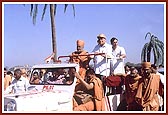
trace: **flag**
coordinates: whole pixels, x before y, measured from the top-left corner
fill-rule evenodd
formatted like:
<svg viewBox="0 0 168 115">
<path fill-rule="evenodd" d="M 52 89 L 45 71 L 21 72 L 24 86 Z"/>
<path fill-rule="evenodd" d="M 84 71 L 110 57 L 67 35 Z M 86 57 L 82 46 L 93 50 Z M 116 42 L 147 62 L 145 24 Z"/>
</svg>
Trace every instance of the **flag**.
<svg viewBox="0 0 168 115">
<path fill-rule="evenodd" d="M 53 59 L 55 54 L 54 52 L 49 56 L 45 59 L 45 60 L 46 63 L 50 63 L 51 59 Z"/>
</svg>

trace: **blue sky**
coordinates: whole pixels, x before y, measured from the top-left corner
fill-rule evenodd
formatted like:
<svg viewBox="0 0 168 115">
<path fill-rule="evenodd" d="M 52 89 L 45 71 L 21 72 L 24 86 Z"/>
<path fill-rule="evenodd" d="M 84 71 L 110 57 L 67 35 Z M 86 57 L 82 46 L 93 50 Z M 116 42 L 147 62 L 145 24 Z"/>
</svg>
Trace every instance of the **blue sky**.
<svg viewBox="0 0 168 115">
<path fill-rule="evenodd" d="M 121 4 L 110 2 L 112 3 L 75 3 L 75 7 L 76 17 L 73 16 L 73 10 L 70 4 L 68 7 L 66 13 L 64 13 L 64 3 L 59 4 L 57 7 L 57 13 L 55 18 L 56 24 L 57 50 L 57 55 L 68 55 L 76 49 L 76 40 L 81 39 L 85 41 L 85 50 L 91 52 L 97 43 L 97 39 L 96 36 L 100 33 L 104 33 L 107 37 L 107 43 L 110 43 L 110 39 L 113 37 L 117 37 L 119 40 L 119 45 L 124 47 L 126 51 L 127 55 L 125 62 L 141 63 L 140 55 L 144 44 L 150 40 L 148 39 L 145 40 L 145 36 L 147 32 L 150 32 L 156 36 L 162 41 L 164 41 L 164 4 L 158 4 L 152 3 L 146 4 L 142 3 L 138 4 L 131 4 L 125 3 Z M 16 4 L 17 3 L 8 4 L 10 3 L 4 5 L 3 9 L 4 13 L 3 18 L 3 36 L 4 48 L 2 48 L 4 53 L 4 66 L 12 67 L 18 65 L 32 65 L 42 63 L 44 63 L 44 59 L 49 56 L 52 52 L 51 36 L 51 32 L 49 12 L 49 6 L 43 21 L 41 19 L 43 4 L 39 6 L 37 18 L 36 25 L 33 25 L 32 20 L 30 16 L 30 4 L 22 5 L 22 3 Z"/>
</svg>

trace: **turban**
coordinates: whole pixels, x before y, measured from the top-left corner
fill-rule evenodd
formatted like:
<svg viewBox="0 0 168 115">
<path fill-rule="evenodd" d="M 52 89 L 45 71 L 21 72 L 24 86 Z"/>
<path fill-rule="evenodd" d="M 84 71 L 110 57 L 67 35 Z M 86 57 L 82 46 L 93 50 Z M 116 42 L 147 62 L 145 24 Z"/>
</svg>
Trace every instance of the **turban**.
<svg viewBox="0 0 168 115">
<path fill-rule="evenodd" d="M 84 41 L 82 40 L 77 40 L 77 45 L 80 46 L 84 46 Z"/>
<path fill-rule="evenodd" d="M 149 69 L 151 67 L 151 63 L 149 62 L 142 62 L 142 68 L 147 69 Z"/>
</svg>

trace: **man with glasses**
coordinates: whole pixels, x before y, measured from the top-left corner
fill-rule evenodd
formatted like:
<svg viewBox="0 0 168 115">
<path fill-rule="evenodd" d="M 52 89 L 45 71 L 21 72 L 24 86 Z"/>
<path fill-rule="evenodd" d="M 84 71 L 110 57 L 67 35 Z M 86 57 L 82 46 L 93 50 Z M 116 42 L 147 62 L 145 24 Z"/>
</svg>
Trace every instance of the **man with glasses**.
<svg viewBox="0 0 168 115">
<path fill-rule="evenodd" d="M 91 58 L 93 58 L 94 65 L 94 69 L 96 76 L 100 78 L 102 80 L 103 80 L 103 76 L 109 76 L 110 74 L 110 62 L 109 58 L 111 57 L 110 54 L 111 56 L 112 49 L 111 45 L 106 43 L 106 36 L 103 34 L 99 34 L 97 37 L 97 41 L 98 45 L 96 45 L 92 52 L 95 54 L 102 54 L 100 55 L 96 55 L 92 57 L 91 55 Z"/>
</svg>

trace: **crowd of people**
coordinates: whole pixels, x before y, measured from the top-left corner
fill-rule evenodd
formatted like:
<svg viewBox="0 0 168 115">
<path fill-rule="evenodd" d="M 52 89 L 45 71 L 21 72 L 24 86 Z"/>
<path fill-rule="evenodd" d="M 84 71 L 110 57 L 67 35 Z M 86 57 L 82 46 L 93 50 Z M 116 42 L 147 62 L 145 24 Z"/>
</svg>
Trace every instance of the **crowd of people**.
<svg viewBox="0 0 168 115">
<path fill-rule="evenodd" d="M 7 71 L 5 67 L 4 70 L 4 92 L 5 94 L 14 93 L 18 93 L 27 91 L 29 86 L 30 86 L 29 82 L 29 78 L 25 70 L 23 69 L 18 69 L 14 70 L 14 73 L 10 72 L 12 71 Z"/>
<path fill-rule="evenodd" d="M 105 81 L 109 76 L 115 77 L 116 76 L 120 76 L 125 81 L 122 85 L 126 86 L 123 88 L 125 97 L 126 105 L 125 110 L 132 111 L 159 111 L 161 107 L 163 109 L 164 90 L 164 86 L 165 82 L 164 76 L 157 72 L 157 67 L 149 62 L 142 62 L 141 69 L 134 67 L 125 66 L 124 61 L 126 57 L 126 52 L 124 48 L 118 45 L 118 38 L 112 37 L 109 45 L 106 41 L 106 36 L 103 34 L 99 34 L 97 37 L 97 43 L 98 43 L 90 54 L 84 50 L 84 40 L 77 40 L 77 51 L 73 52 L 71 56 L 71 62 L 78 63 L 81 65 L 80 71 L 85 72 L 87 74 L 79 72 L 80 73 L 75 75 L 78 79 L 78 87 L 75 93 L 78 94 L 78 90 L 83 95 L 81 100 L 84 98 L 83 92 L 89 94 L 84 96 L 86 97 L 85 103 L 80 100 L 77 95 L 74 96 L 74 110 L 86 111 L 97 110 L 102 111 L 100 110 L 105 110 L 104 105 L 106 103 L 101 103 L 104 99 L 106 90 Z M 93 68 L 88 68 L 89 62 L 92 58 L 94 63 Z M 99 100 L 99 106 L 97 106 L 96 100 Z M 92 100 L 89 96 L 92 95 Z M 83 57 L 82 59 L 82 55 L 86 55 Z"/>
<path fill-rule="evenodd" d="M 126 105 L 126 110 L 131 111 L 159 111 L 161 106 L 163 108 L 163 99 L 161 103 L 160 98 L 164 99 L 164 90 L 165 80 L 164 76 L 157 72 L 157 66 L 148 62 L 142 62 L 141 69 L 134 67 L 125 66 L 124 61 L 126 57 L 126 52 L 124 48 L 118 45 L 118 40 L 116 37 L 112 37 L 109 45 L 106 41 L 106 37 L 105 34 L 99 34 L 97 37 L 97 44 L 90 53 L 84 49 L 85 42 L 82 40 L 77 40 L 76 45 L 76 51 L 72 52 L 70 56 L 69 62 L 78 63 L 80 67 L 77 73 L 75 69 L 68 73 L 77 78 L 77 80 L 73 100 L 73 111 L 104 111 L 107 109 L 105 104 L 106 88 L 106 83 L 105 85 L 106 79 L 110 76 L 114 77 L 117 76 L 124 78 L 123 88 L 125 97 Z M 25 74 L 24 70 L 16 69 L 14 72 L 14 76 L 11 72 L 7 72 L 4 68 L 4 87 L 5 93 L 13 92 L 15 93 L 21 91 L 26 91 L 29 84 L 29 80 L 28 79 L 27 74 Z M 89 66 L 91 60 L 93 60 L 93 68 Z M 35 78 L 37 75 L 37 73 L 34 73 Z M 34 83 L 38 80 L 33 80 Z M 58 73 L 55 71 L 55 75 Z M 55 77 L 51 78 L 54 79 Z"/>
</svg>

